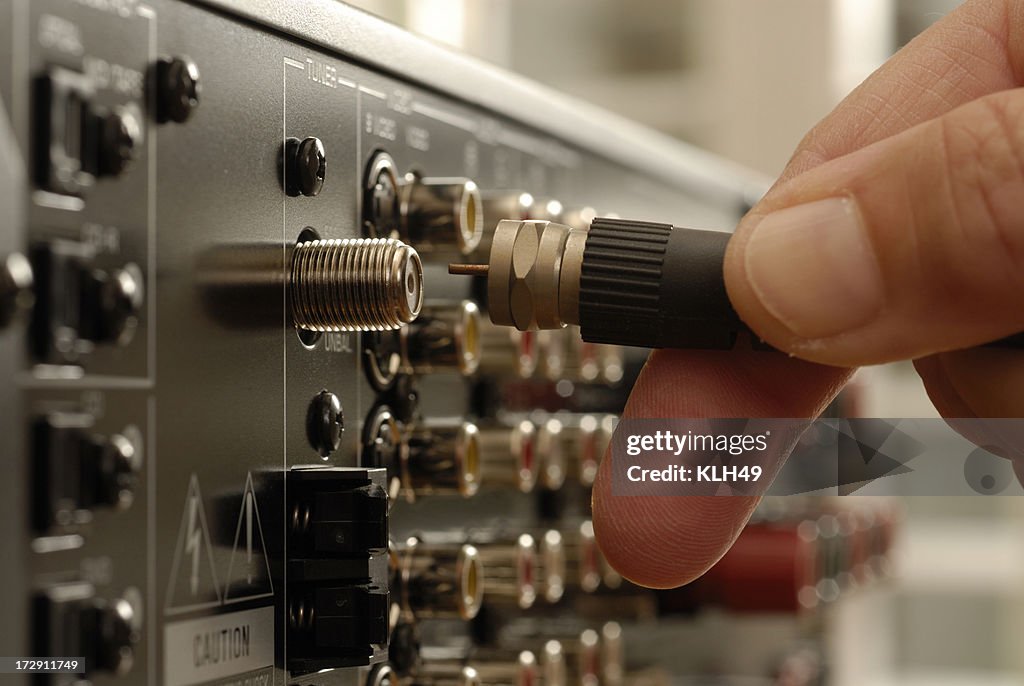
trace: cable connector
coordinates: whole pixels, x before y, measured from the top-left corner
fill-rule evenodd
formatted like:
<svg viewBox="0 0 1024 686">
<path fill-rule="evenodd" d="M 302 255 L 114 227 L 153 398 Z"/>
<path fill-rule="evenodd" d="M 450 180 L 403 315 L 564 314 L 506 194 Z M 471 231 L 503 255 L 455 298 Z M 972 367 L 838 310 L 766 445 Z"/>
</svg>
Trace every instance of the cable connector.
<svg viewBox="0 0 1024 686">
<path fill-rule="evenodd" d="M 495 229 L 488 265 L 450 265 L 450 273 L 487 275 L 489 314 L 495 324 L 513 326 L 520 330 L 557 329 L 569 324 L 579 324 L 585 341 L 642 347 L 732 349 L 740 332 L 747 331 L 729 302 L 724 285 L 723 264 L 729 233 L 678 228 L 665 224 L 598 218 L 585 230 L 545 221 L 500 221 Z"/>
</svg>

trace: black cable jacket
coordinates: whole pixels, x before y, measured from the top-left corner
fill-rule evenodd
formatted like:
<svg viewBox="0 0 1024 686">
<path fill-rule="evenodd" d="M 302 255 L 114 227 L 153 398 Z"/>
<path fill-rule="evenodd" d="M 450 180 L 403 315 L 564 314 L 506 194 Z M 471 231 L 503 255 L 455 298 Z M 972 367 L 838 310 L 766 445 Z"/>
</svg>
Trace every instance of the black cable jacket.
<svg viewBox="0 0 1024 686">
<path fill-rule="evenodd" d="M 732 350 L 740 333 L 750 333 L 731 305 L 725 288 L 723 268 L 726 247 L 731 237 L 730 233 L 682 228 L 666 224 L 604 218 L 592 221 L 584 249 L 579 296 L 579 314 L 582 338 L 587 342 L 653 348 Z M 989 344 L 988 347 L 1024 348 L 1024 332 Z M 756 349 L 774 350 L 751 333 L 752 344 Z"/>
<path fill-rule="evenodd" d="M 677 228 L 664 224 L 601 218 L 591 224 L 584 251 L 581 276 L 579 313 L 582 335 L 585 341 L 653 348 L 732 349 L 741 330 L 747 330 L 731 306 L 724 286 L 723 269 L 724 252 L 730 237 L 728 233 Z"/>
</svg>

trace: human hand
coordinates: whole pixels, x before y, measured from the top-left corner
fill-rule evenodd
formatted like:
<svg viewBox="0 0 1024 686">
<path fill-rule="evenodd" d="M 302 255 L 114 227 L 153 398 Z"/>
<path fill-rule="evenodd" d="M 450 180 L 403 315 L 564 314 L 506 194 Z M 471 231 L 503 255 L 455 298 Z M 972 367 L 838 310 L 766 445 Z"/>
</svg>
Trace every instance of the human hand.
<svg viewBox="0 0 1024 686">
<path fill-rule="evenodd" d="M 731 300 L 744 321 L 762 338 L 796 358 L 745 352 L 658 351 L 652 355 L 634 388 L 623 417 L 816 417 L 850 377 L 852 367 L 912 358 L 933 403 L 944 417 L 1024 417 L 1024 358 L 1014 351 L 971 347 L 1024 330 L 1024 88 L 1024 4 L 1024 0 L 970 0 L 913 41 L 857 89 L 805 137 L 776 185 L 739 225 L 726 257 L 725 274 Z M 611 495 L 611 460 L 605 459 L 595 484 L 593 510 L 594 527 L 604 556 L 629 580 L 655 587 L 674 587 L 696 578 L 717 561 L 737 537 L 758 501 L 753 497 L 627 497 Z"/>
</svg>

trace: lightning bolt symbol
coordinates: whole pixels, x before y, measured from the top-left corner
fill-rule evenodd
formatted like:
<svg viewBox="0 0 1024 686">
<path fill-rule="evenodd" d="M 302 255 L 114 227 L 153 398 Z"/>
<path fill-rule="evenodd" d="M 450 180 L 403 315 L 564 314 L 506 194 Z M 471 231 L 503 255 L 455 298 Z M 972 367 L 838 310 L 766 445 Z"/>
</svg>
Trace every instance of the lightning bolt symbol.
<svg viewBox="0 0 1024 686">
<path fill-rule="evenodd" d="M 198 510 L 199 506 L 198 499 L 193 492 L 189 500 L 188 531 L 185 549 L 185 553 L 191 555 L 191 568 L 190 585 L 192 596 L 197 595 L 199 582 L 199 568 L 200 546 L 202 534 L 198 519 Z"/>
</svg>

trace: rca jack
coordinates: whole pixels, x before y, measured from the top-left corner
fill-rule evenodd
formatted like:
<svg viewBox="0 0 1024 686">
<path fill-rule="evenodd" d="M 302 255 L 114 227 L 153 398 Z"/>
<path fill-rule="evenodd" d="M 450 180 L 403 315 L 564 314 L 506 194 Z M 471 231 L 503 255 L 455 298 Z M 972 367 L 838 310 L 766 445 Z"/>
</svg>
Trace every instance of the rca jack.
<svg viewBox="0 0 1024 686">
<path fill-rule="evenodd" d="M 479 431 L 475 424 L 463 421 L 438 419 L 419 423 L 412 428 L 408 437 L 408 452 L 403 466 L 402 483 L 410 498 L 422 495 L 460 495 L 467 498 L 477 494 L 481 480 Z"/>
<path fill-rule="evenodd" d="M 481 315 L 475 303 L 467 300 L 453 303 L 429 304 L 424 307 L 418 319 L 402 330 L 402 351 L 408 369 L 415 374 L 426 374 L 449 371 L 454 371 L 466 376 L 473 374 L 479 366 L 481 345 L 480 337 Z"/>
<path fill-rule="evenodd" d="M 478 548 L 481 560 L 488 570 L 485 599 L 490 603 L 501 605 L 511 604 L 523 610 L 531 608 L 536 599 L 537 547 L 534 538 L 525 532 L 512 541 L 494 541 L 480 544 Z"/>
<path fill-rule="evenodd" d="M 538 478 L 538 469 L 535 427 L 531 421 L 524 419 L 510 426 L 494 425 L 481 427 L 479 437 L 482 479 L 490 486 L 511 487 L 522 493 L 529 493 L 533 490 Z"/>
<path fill-rule="evenodd" d="M 418 619 L 431 618 L 456 618 L 468 621 L 476 616 L 481 606 L 484 589 L 484 564 L 476 547 L 471 545 L 445 542 L 427 543 L 416 537 L 410 537 L 399 554 L 400 584 L 403 605 Z"/>
</svg>

